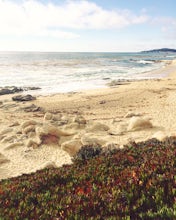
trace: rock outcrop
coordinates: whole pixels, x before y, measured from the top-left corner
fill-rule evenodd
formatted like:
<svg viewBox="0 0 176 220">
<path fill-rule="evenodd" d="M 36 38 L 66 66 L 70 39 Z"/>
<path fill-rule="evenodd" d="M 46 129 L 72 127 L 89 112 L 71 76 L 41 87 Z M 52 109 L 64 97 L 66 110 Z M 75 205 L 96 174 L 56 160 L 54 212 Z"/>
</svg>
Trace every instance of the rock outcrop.
<svg viewBox="0 0 176 220">
<path fill-rule="evenodd" d="M 5 87 L 0 87 L 0 95 L 13 94 L 25 91 L 32 90 L 37 90 L 41 88 L 37 87 L 21 87 L 11 86 L 7 86 Z"/>
<path fill-rule="evenodd" d="M 106 142 L 103 138 L 102 136 L 98 138 L 98 136 L 93 133 L 87 133 L 81 137 L 81 141 L 82 145 L 92 145 L 96 144 L 100 145 L 104 145 Z"/>
<path fill-rule="evenodd" d="M 64 142 L 61 146 L 61 150 L 62 149 L 67 152 L 70 156 L 74 156 L 79 150 L 81 148 L 82 144 L 80 140 L 72 140 Z"/>
<path fill-rule="evenodd" d="M 153 138 L 155 138 L 160 141 L 164 141 L 167 137 L 167 135 L 163 132 L 161 131 L 159 131 L 155 133 L 152 137 Z"/>
<path fill-rule="evenodd" d="M 153 126 L 149 119 L 147 119 L 139 117 L 132 117 L 130 120 L 127 130 L 130 131 L 137 131 L 147 129 L 154 127 Z"/>
<path fill-rule="evenodd" d="M 36 99 L 36 97 L 31 96 L 33 95 L 28 94 L 26 95 L 20 95 L 12 97 L 13 102 L 14 101 L 21 102 L 31 101 Z"/>
<path fill-rule="evenodd" d="M 79 115 L 74 116 L 67 114 L 55 114 L 50 112 L 46 112 L 42 118 L 36 118 L 36 120 L 27 120 L 20 124 L 18 121 L 11 122 L 9 127 L 0 131 L 0 142 L 5 144 L 4 150 L 8 150 L 8 151 L 21 148 L 20 149 L 27 154 L 32 151 L 36 149 L 40 151 L 40 147 L 53 147 L 56 149 L 60 149 L 68 153 L 71 157 L 75 155 L 83 145 L 100 145 L 103 147 L 108 147 L 119 148 L 118 140 L 120 136 L 128 133 L 129 132 L 138 131 L 154 127 L 153 126 L 150 120 L 140 117 L 133 117 L 128 120 L 128 117 L 123 120 L 116 120 L 110 124 L 102 123 L 92 120 L 87 121 L 83 116 Z M 130 117 L 134 115 L 128 115 Z M 126 121 L 129 120 L 129 123 Z"/>
<path fill-rule="evenodd" d="M 88 127 L 87 128 L 88 131 L 91 132 L 105 132 L 109 130 L 110 129 L 109 126 L 106 125 L 98 122 L 94 123 Z"/>
</svg>

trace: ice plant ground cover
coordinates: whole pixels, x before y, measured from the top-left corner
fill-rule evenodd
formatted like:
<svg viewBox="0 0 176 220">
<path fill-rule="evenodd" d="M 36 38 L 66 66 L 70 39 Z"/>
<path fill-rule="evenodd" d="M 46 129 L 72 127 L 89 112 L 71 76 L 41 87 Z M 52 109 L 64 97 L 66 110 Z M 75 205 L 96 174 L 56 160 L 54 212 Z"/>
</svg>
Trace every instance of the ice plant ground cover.
<svg viewBox="0 0 176 220">
<path fill-rule="evenodd" d="M 127 144 L 124 149 L 103 151 L 97 146 L 89 146 L 83 148 L 74 159 L 72 165 L 66 165 L 57 169 L 55 168 L 45 169 L 29 175 L 23 175 L 18 177 L 0 181 L 0 219 L 60 219 L 123 219 L 176 219 L 176 138 L 169 138 L 163 142 L 152 139 L 145 142 Z"/>
</svg>

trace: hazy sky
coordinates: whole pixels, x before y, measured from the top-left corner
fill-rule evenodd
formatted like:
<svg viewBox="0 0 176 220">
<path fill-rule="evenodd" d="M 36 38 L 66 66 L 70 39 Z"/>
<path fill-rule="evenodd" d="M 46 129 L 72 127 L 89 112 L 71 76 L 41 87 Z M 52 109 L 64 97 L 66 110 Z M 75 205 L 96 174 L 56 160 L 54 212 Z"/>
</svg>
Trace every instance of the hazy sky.
<svg viewBox="0 0 176 220">
<path fill-rule="evenodd" d="M 78 51 L 100 51 L 115 52 L 138 51 L 163 47 L 176 48 L 176 0 L 87 0 L 0 0 L 0 51 Z"/>
</svg>

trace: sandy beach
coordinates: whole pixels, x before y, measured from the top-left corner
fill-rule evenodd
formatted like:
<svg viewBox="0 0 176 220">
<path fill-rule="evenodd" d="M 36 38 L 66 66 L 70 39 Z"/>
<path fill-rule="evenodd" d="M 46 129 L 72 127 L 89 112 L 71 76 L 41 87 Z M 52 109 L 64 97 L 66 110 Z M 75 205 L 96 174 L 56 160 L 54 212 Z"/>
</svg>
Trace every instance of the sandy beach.
<svg viewBox="0 0 176 220">
<path fill-rule="evenodd" d="M 15 102 L 11 100 L 14 95 L 6 95 L 0 96 L 0 179 L 7 178 L 20 175 L 24 173 L 30 173 L 43 168 L 51 166 L 58 167 L 66 163 L 71 163 L 71 158 L 82 145 L 95 143 L 104 146 L 123 147 L 123 145 L 131 141 L 139 142 L 150 138 L 155 137 L 161 140 L 167 136 L 176 135 L 176 116 L 175 112 L 176 106 L 176 61 L 174 61 L 162 69 L 149 74 L 156 74 L 164 73 L 165 78 L 126 82 L 109 88 L 86 91 L 75 93 L 60 94 L 48 96 L 40 96 L 35 100 L 28 102 Z"/>
</svg>

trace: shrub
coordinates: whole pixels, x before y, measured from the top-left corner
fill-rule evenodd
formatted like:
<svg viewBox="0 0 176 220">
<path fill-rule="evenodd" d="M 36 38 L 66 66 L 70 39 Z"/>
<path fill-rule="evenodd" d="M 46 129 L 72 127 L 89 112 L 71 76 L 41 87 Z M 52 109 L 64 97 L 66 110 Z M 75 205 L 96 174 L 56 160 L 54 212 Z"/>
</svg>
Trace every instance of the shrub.
<svg viewBox="0 0 176 220">
<path fill-rule="evenodd" d="M 91 159 L 92 158 L 97 157 L 102 151 L 102 147 L 99 145 L 85 145 L 81 147 L 81 148 L 74 157 L 73 160 L 73 161 L 80 160 L 82 161 Z"/>
<path fill-rule="evenodd" d="M 5 180 L 0 182 L 0 219 L 15 219 L 52 220 L 57 219 L 61 220 L 68 219 L 77 219 L 81 220 L 88 219 L 125 219 L 165 219 L 176 220 L 176 181 L 175 177 L 176 163 L 176 141 L 172 138 L 164 142 L 160 142 L 153 139 L 145 142 L 137 143 L 131 143 L 124 148 L 106 156 L 100 153 L 99 147 L 86 149 L 89 147 L 82 148 L 81 160 L 77 160 L 71 165 L 65 165 L 59 169 L 53 168 L 44 169 L 35 173 Z"/>
</svg>

